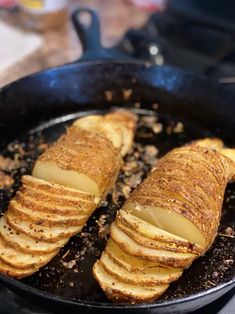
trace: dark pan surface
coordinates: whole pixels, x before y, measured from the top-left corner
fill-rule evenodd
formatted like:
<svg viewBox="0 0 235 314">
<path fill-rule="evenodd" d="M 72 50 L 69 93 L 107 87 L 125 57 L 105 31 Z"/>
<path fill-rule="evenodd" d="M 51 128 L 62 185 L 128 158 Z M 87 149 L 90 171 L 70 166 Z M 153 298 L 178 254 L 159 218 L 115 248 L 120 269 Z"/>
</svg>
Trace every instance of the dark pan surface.
<svg viewBox="0 0 235 314">
<path fill-rule="evenodd" d="M 120 207 L 124 200 L 125 189 L 119 193 L 118 187 L 123 186 L 124 181 L 126 187 L 130 182 L 130 176 L 133 175 L 133 170 L 121 172 L 113 196 L 109 195 L 106 203 L 101 206 L 89 220 L 81 234 L 72 238 L 66 246 L 50 263 L 33 276 L 23 279 L 22 283 L 42 291 L 47 294 L 53 294 L 67 300 L 78 302 L 82 301 L 98 305 L 110 303 L 105 296 L 92 276 L 91 270 L 95 261 L 100 255 L 108 237 L 108 227 L 115 217 L 116 210 Z M 176 303 L 184 298 L 195 296 L 209 289 L 215 289 L 232 282 L 234 274 L 234 243 L 229 234 L 235 225 L 235 184 L 231 184 L 227 187 L 222 218 L 218 234 L 212 247 L 204 256 L 195 261 L 189 270 L 185 271 L 181 279 L 172 285 L 156 304 L 162 304 L 168 301 L 176 301 Z M 180 119 L 172 115 L 163 114 L 155 110 L 145 110 L 134 108 L 141 118 L 136 135 L 134 151 L 126 157 L 126 162 L 134 161 L 138 163 L 138 168 L 143 174 L 143 178 L 150 169 L 152 160 L 144 160 L 143 156 L 146 151 L 146 145 L 155 145 L 159 151 L 158 158 L 171 149 L 197 138 L 216 135 L 198 124 L 194 124 L 190 121 Z M 21 175 L 31 171 L 34 161 L 45 147 L 44 143 L 51 143 L 64 131 L 67 126 L 75 118 L 92 112 L 81 112 L 77 114 L 61 117 L 44 124 L 37 128 L 21 136 L 9 145 L 1 152 L 4 156 L 21 159 L 21 167 L 12 174 L 16 182 L 11 191 L 0 190 L 0 208 L 3 212 L 9 200 L 18 188 Z M 157 130 L 162 125 L 164 131 L 155 134 L 150 122 L 150 127 L 142 126 L 152 120 L 145 117 L 156 117 Z M 184 131 L 179 133 L 174 128 L 178 122 L 183 122 Z M 142 151 L 140 159 L 140 151 Z"/>
</svg>

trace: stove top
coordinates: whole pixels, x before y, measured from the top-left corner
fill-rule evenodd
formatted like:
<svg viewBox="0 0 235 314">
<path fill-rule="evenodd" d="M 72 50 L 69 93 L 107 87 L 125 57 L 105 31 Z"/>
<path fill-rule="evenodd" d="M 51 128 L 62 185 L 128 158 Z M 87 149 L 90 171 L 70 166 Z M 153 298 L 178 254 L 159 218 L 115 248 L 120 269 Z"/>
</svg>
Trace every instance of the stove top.
<svg viewBox="0 0 235 314">
<path fill-rule="evenodd" d="M 235 89 L 235 22 L 228 24 L 225 18 L 221 19 L 211 18 L 207 13 L 201 21 L 195 13 L 195 10 L 189 9 L 195 1 L 188 1 L 187 11 L 183 10 L 182 1 L 170 1 L 171 4 L 165 12 L 153 14 L 143 28 L 136 30 L 131 29 L 125 35 L 123 39 L 118 46 L 122 51 L 135 58 L 144 60 L 159 65 L 167 65 L 174 66 L 200 74 L 206 75 L 212 79 Z M 229 8 L 234 12 L 234 22 L 235 20 L 235 4 Z M 217 20 L 221 23 L 216 24 Z"/>
</svg>

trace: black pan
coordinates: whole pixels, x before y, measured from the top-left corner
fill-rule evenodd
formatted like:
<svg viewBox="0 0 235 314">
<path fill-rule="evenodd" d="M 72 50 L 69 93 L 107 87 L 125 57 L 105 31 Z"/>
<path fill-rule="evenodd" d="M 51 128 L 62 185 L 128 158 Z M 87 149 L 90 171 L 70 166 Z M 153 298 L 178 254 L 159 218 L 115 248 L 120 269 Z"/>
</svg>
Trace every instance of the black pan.
<svg viewBox="0 0 235 314">
<path fill-rule="evenodd" d="M 102 49 L 99 40 L 98 19 L 92 11 L 86 9 L 91 18 L 91 26 L 85 26 L 78 21 L 83 10 L 77 10 L 72 18 L 84 46 L 84 54 L 80 61 L 60 67 L 47 70 L 19 80 L 3 88 L 0 92 L 0 148 L 3 154 L 7 156 L 23 153 L 23 166 L 14 173 L 15 183 L 11 191 L 0 190 L 0 209 L 3 211 L 19 185 L 19 180 L 22 174 L 30 172 L 34 161 L 40 151 L 42 136 L 45 142 L 52 142 L 64 131 L 66 126 L 75 118 L 92 112 L 99 113 L 107 111 L 116 106 L 131 108 L 141 116 L 145 115 L 156 116 L 163 125 L 163 131 L 157 135 L 143 126 L 139 126 L 135 141 L 141 145 L 154 144 L 159 148 L 159 156 L 174 147 L 196 138 L 211 135 L 220 137 L 230 146 L 235 146 L 234 132 L 235 128 L 235 95 L 203 77 L 196 76 L 175 68 L 153 66 L 126 59 L 118 52 L 111 49 Z M 227 190 L 220 230 L 225 236 L 219 235 L 211 249 L 203 257 L 198 259 L 184 274 L 180 280 L 173 284 L 163 297 L 154 303 L 138 305 L 112 304 L 106 298 L 91 274 L 92 266 L 105 244 L 106 240 L 97 236 L 98 231 L 96 222 L 105 212 L 107 224 L 113 220 L 117 209 L 124 200 L 121 195 L 117 205 L 108 196 L 108 203 L 103 205 L 89 220 L 82 234 L 74 237 L 64 249 L 49 264 L 36 274 L 19 281 L 0 274 L 1 282 L 25 299 L 44 308 L 63 313 L 122 313 L 125 309 L 125 313 L 180 313 L 192 311 L 214 301 L 232 288 L 235 282 L 233 268 L 234 255 L 232 238 L 225 235 L 226 228 L 234 226 L 235 185 L 231 184 Z M 61 261 L 67 261 L 88 247 L 83 258 L 80 258 L 77 266 L 78 272 L 65 268 Z M 184 124 L 184 133 L 171 133 L 168 128 L 180 121 Z M 119 182 L 125 179 L 125 174 L 121 173 Z M 149 165 L 144 165 L 144 172 L 149 171 Z"/>
</svg>

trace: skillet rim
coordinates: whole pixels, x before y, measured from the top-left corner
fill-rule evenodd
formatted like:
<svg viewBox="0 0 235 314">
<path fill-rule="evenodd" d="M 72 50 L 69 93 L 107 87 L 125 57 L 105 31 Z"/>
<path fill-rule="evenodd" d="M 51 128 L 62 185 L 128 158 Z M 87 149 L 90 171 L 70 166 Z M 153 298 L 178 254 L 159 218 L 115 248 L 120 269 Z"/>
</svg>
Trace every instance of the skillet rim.
<svg viewBox="0 0 235 314">
<path fill-rule="evenodd" d="M 0 281 L 6 283 L 7 287 L 11 289 L 12 285 L 18 289 L 21 289 L 21 292 L 26 292 L 37 296 L 44 299 L 44 300 L 56 302 L 58 304 L 74 306 L 90 307 L 100 309 L 151 309 L 164 307 L 176 305 L 185 303 L 193 301 L 215 293 L 226 288 L 229 288 L 225 293 L 235 287 L 235 276 L 229 281 L 195 294 L 184 297 L 177 298 L 172 300 L 162 300 L 151 303 L 134 304 L 122 303 L 120 304 L 103 302 L 91 301 L 84 301 L 82 300 L 74 301 L 70 299 L 55 295 L 55 294 L 43 291 L 30 286 L 20 281 L 10 277 L 4 275 L 0 273 Z"/>
<path fill-rule="evenodd" d="M 64 64 L 57 66 L 50 67 L 40 71 L 34 72 L 28 75 L 19 78 L 11 82 L 10 82 L 3 86 L 0 86 L 0 93 L 4 92 L 6 89 L 10 88 L 16 84 L 25 80 L 33 78 L 37 76 L 45 74 L 51 71 L 64 70 L 64 69 L 76 66 L 97 65 L 107 64 L 120 65 L 142 66 L 147 69 L 161 69 L 171 71 L 176 74 L 189 75 L 193 78 L 206 80 L 207 82 L 216 86 L 223 86 L 215 81 L 210 80 L 204 75 L 192 72 L 175 66 L 163 65 L 163 66 L 151 64 L 150 62 L 141 60 L 130 60 L 112 59 L 108 59 L 102 60 L 96 59 L 98 60 L 76 60 L 72 62 Z"/>
</svg>

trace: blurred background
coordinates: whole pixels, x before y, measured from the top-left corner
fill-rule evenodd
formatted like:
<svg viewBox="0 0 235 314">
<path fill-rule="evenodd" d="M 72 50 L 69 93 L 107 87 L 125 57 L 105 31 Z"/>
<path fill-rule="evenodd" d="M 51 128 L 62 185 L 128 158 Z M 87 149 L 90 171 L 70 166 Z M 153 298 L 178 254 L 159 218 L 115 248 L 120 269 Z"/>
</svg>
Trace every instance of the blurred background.
<svg viewBox="0 0 235 314">
<path fill-rule="evenodd" d="M 69 19 L 70 13 L 78 6 L 89 7 L 97 11 L 100 16 L 102 44 L 107 47 L 114 47 L 134 58 L 148 61 L 154 64 L 176 66 L 197 73 L 204 74 L 224 84 L 228 84 L 231 88 L 235 88 L 235 0 L 230 0 L 0 0 L 0 87 L 16 79 L 42 69 L 55 66 L 74 61 L 82 54 L 81 46 Z"/>
</svg>

